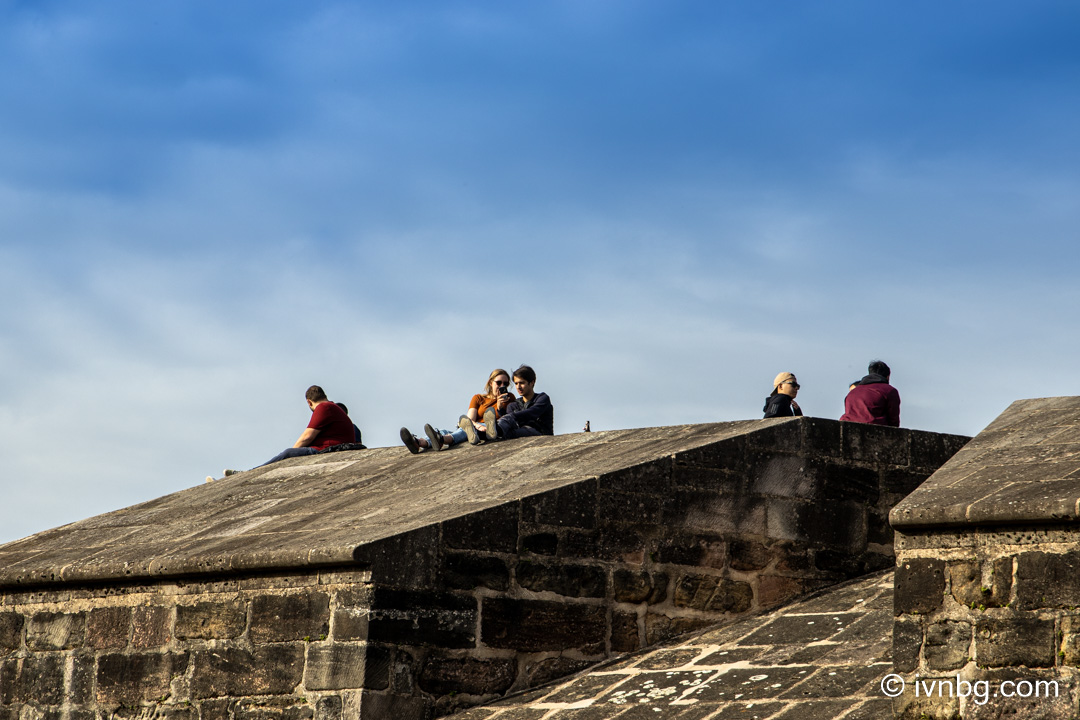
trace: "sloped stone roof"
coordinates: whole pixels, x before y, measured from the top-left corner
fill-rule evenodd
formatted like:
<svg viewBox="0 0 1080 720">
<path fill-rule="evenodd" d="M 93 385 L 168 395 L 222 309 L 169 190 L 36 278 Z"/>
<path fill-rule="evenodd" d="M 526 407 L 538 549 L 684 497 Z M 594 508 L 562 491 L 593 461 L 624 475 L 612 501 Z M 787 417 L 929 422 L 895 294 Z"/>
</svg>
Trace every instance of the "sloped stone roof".
<svg viewBox="0 0 1080 720">
<path fill-rule="evenodd" d="M 611 661 L 564 681 L 489 705 L 456 713 L 447 720 L 639 720 L 649 718 L 668 720 L 876 720 L 892 717 L 892 701 L 881 693 L 880 681 L 892 672 L 893 574 L 891 570 L 837 586 L 773 612 L 754 617 Z"/>
<path fill-rule="evenodd" d="M 1017 400 L 917 489 L 890 511 L 890 523 L 898 530 L 987 525 L 1038 525 L 1080 521 L 1080 396 Z"/>
<path fill-rule="evenodd" d="M 403 447 L 323 454 L 283 461 L 41 533 L 0 546 L 0 587 L 69 582 L 99 582 L 154 577 L 174 577 L 244 570 L 278 570 L 351 563 L 359 546 L 460 516 L 742 435 L 798 421 L 790 418 L 583 433 L 458 447 L 442 452 L 411 456 Z"/>
</svg>

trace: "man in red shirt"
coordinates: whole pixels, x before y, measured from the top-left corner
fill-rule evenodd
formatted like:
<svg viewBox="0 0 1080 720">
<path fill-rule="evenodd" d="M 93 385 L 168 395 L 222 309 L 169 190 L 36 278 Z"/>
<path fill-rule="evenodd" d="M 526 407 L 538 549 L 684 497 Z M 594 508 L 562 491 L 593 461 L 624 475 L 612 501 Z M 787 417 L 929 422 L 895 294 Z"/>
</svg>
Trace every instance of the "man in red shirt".
<svg viewBox="0 0 1080 720">
<path fill-rule="evenodd" d="M 328 447 L 344 443 L 353 443 L 356 439 L 356 431 L 348 415 L 336 404 L 328 400 L 324 391 L 321 387 L 313 385 L 306 392 L 306 401 L 312 411 L 312 415 L 307 427 L 293 446 L 281 452 L 263 465 L 267 465 L 288 458 L 314 454 Z M 239 471 L 227 469 L 223 472 L 226 477 Z M 207 482 L 213 481 L 214 477 L 208 476 Z"/>
<path fill-rule="evenodd" d="M 869 364 L 867 375 L 853 385 L 845 399 L 845 412 L 839 420 L 844 421 L 884 425 L 900 427 L 900 397 L 898 392 L 889 382 L 891 371 L 888 365 L 877 359 Z"/>
</svg>

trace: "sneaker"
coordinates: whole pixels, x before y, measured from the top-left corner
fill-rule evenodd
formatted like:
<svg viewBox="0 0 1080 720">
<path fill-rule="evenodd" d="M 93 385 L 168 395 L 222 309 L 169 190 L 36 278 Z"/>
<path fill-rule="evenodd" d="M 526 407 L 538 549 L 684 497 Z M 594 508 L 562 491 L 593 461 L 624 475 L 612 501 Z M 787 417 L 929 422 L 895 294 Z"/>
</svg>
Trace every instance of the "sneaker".
<svg viewBox="0 0 1080 720">
<path fill-rule="evenodd" d="M 215 482 L 215 478 L 211 476 L 206 476 L 205 482 L 208 483 Z"/>
<path fill-rule="evenodd" d="M 412 454 L 419 454 L 420 450 L 420 447 L 415 436 L 406 428 L 402 427 L 400 430 L 400 437 L 403 443 Z"/>
<path fill-rule="evenodd" d="M 425 424 L 424 429 L 429 442 L 432 448 L 436 451 L 444 450 L 443 435 L 439 432 L 429 424 Z"/>
<path fill-rule="evenodd" d="M 458 427 L 465 431 L 468 441 L 472 445 L 477 445 L 481 443 L 481 439 L 478 431 L 474 423 L 469 417 L 462 415 L 459 419 Z"/>
<path fill-rule="evenodd" d="M 485 432 L 487 440 L 496 440 L 498 436 L 498 432 L 496 416 L 496 412 L 494 408 L 488 408 L 485 412 L 484 417 L 484 421 L 486 428 Z"/>
<path fill-rule="evenodd" d="M 240 471 L 233 469 L 225 469 L 223 472 L 223 477 L 228 477 L 235 474 L 238 474 Z"/>
</svg>

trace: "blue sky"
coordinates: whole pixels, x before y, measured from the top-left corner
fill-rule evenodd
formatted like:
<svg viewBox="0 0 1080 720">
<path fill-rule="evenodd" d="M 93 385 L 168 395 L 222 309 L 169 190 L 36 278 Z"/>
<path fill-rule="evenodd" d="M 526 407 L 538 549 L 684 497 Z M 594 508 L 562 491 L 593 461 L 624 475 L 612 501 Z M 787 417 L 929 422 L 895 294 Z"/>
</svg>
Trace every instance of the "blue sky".
<svg viewBox="0 0 1080 720">
<path fill-rule="evenodd" d="M 0 2 L 0 483 L 0 542 L 195 485 L 225 467 L 251 467 L 292 444 L 308 420 L 302 392 L 315 382 L 349 406 L 369 445 L 395 445 L 400 425 L 452 424 L 493 367 L 532 363 L 556 407 L 556 432 L 631 427 L 756 418 L 777 371 L 796 372 L 807 414 L 839 418 L 847 385 L 877 356 L 891 363 L 906 426 L 973 435 L 1018 397 L 1074 394 L 1080 211 L 1080 6 L 1066 2 L 544 2 Z"/>
</svg>

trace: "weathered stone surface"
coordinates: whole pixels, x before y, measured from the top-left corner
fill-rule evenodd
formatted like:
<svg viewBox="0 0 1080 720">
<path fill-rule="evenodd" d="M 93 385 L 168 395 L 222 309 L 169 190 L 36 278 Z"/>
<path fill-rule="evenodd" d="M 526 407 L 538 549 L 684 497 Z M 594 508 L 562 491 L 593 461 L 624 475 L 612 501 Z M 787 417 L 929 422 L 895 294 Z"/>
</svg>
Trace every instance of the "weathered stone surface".
<svg viewBox="0 0 1080 720">
<path fill-rule="evenodd" d="M 521 600 L 505 598 L 484 598 L 481 622 L 481 639 L 489 647 L 514 649 L 528 652 L 579 649 L 588 655 L 602 651 L 606 634 L 606 611 L 601 605 L 567 604 L 544 601 Z"/>
<path fill-rule="evenodd" d="M 554 564 L 534 562 L 523 560 L 517 564 L 515 575 L 518 585 L 534 592 L 550 592 L 569 597 L 588 597 L 599 598 L 606 596 L 607 586 L 607 573 L 603 567 L 577 564 Z"/>
<path fill-rule="evenodd" d="M 257 646 L 251 651 L 235 648 L 224 648 L 193 651 L 191 660 L 192 666 L 191 697 L 199 699 L 215 697 L 286 694 L 292 692 L 302 679 L 304 664 L 304 643 Z"/>
<path fill-rule="evenodd" d="M 612 652 L 632 652 L 640 647 L 641 639 L 639 631 L 638 616 L 634 613 L 613 611 L 611 621 L 611 632 L 610 639 Z"/>
<path fill-rule="evenodd" d="M 558 549 L 558 536 L 554 533 L 545 532 L 527 535 L 521 538 L 521 551 L 541 555 L 555 555 Z"/>
<path fill-rule="evenodd" d="M 325 638 L 329 631 L 329 596 L 324 593 L 310 593 L 279 595 L 266 594 L 255 597 L 251 603 L 251 617 L 249 633 L 252 642 L 263 643 L 299 640 L 319 640 Z"/>
<path fill-rule="evenodd" d="M 711 575 L 687 575 L 679 579 L 675 587 L 673 601 L 676 606 L 718 613 L 732 612 L 739 613 L 749 610 L 753 603 L 753 589 L 747 582 L 734 581 Z"/>
<path fill-rule="evenodd" d="M 897 568 L 896 573 L 894 600 L 895 606 L 894 610 L 897 615 L 909 613 L 928 613 L 939 607 L 943 600 L 945 585 L 945 561 L 937 558 L 915 558 L 903 561 Z"/>
<path fill-rule="evenodd" d="M 892 635 L 892 657 L 896 671 L 902 673 L 910 673 L 915 671 L 919 665 L 919 661 L 923 638 L 922 625 L 916 620 L 906 617 L 902 617 L 895 620 Z"/>
<path fill-rule="evenodd" d="M 952 595 L 957 602 L 970 607 L 1003 607 L 1010 602 L 1012 586 L 1013 565 L 1011 557 L 1003 557 L 992 562 L 988 585 L 984 585 L 983 564 L 975 560 L 949 562 L 948 568 Z"/>
<path fill-rule="evenodd" d="M 927 665 L 931 670 L 955 670 L 965 665 L 971 657 L 972 626 L 964 622 L 944 621 L 929 625 L 926 632 L 924 654 Z"/>
<path fill-rule="evenodd" d="M 88 613 L 86 625 L 86 646 L 96 650 L 122 648 L 127 646 L 131 632 L 132 609 L 128 607 L 108 607 L 104 608 L 95 608 Z"/>
<path fill-rule="evenodd" d="M 476 598 L 451 593 L 423 592 L 377 588 L 373 597 L 371 614 L 368 627 L 368 636 L 373 641 L 411 645 L 462 648 L 474 646 L 477 612 Z"/>
<path fill-rule="evenodd" d="M 1080 605 L 1080 550 L 1065 553 L 1027 552 L 1019 554 L 1016 559 L 1016 597 L 1018 609 L 1056 608 L 1073 607 Z"/>
<path fill-rule="evenodd" d="M 977 619 L 975 640 L 977 661 L 981 666 L 996 667 L 1024 666 L 1031 667 L 1046 667 L 1055 665 L 1055 622 L 1051 619 L 1042 619 L 1036 616 L 1014 614 L 1004 617 L 981 617 Z"/>
<path fill-rule="evenodd" d="M 132 646 L 139 649 L 159 648 L 167 644 L 172 637 L 171 622 L 173 609 L 164 606 L 151 605 L 133 609 L 132 622 Z"/>
<path fill-rule="evenodd" d="M 315 720 L 342 720 L 343 705 L 341 697 L 337 695 L 327 695 L 319 698 L 316 704 L 314 715 Z"/>
<path fill-rule="evenodd" d="M 498 557 L 459 553 L 452 553 L 447 555 L 445 562 L 444 581 L 447 588 L 469 590 L 478 587 L 485 587 L 495 590 L 504 591 L 508 589 L 510 584 L 510 572 L 504 560 Z"/>
<path fill-rule="evenodd" d="M 310 690 L 332 690 L 359 689 L 365 687 L 365 666 L 368 646 L 358 643 L 308 644 L 304 674 L 304 686 Z"/>
<path fill-rule="evenodd" d="M 476 695 L 502 694 L 513 684 L 517 671 L 517 663 L 510 659 L 483 660 L 467 658 L 430 658 L 425 662 L 419 678 L 419 685 L 421 689 L 434 695 L 461 693 Z"/>
<path fill-rule="evenodd" d="M 519 503 L 511 503 L 470 514 L 444 522 L 442 530 L 444 540 L 449 548 L 509 553 L 517 550 L 518 539 Z"/>
<path fill-rule="evenodd" d="M 106 706 L 127 705 L 156 701 L 169 694 L 170 683 L 173 675 L 186 671 L 188 659 L 186 654 L 177 655 L 162 653 L 113 653 L 99 656 L 96 675 L 96 701 Z"/>
<path fill-rule="evenodd" d="M 235 601 L 224 601 L 222 602 L 202 602 L 191 605 L 179 605 L 176 610 L 175 634 L 179 638 L 217 639 L 235 638 L 243 633 L 247 622 L 246 605 Z"/>
<path fill-rule="evenodd" d="M 64 657 L 58 653 L 32 655 L 24 659 L 12 675 L 14 681 L 12 686 L 14 702 L 41 705 L 56 705 L 62 702 L 64 693 Z"/>
<path fill-rule="evenodd" d="M 81 647 L 84 641 L 85 627 L 85 613 L 41 612 L 31 617 L 26 628 L 26 643 L 29 650 L 62 650 Z"/>
<path fill-rule="evenodd" d="M 23 616 L 17 613 L 9 612 L 0 612 L 0 657 L 8 652 L 17 650 L 21 647 L 22 641 L 22 633 L 25 622 Z"/>
<path fill-rule="evenodd" d="M 613 574 L 613 596 L 616 602 L 657 604 L 666 600 L 669 579 L 666 573 L 660 572 L 641 572 L 624 569 L 616 569 Z"/>
</svg>

